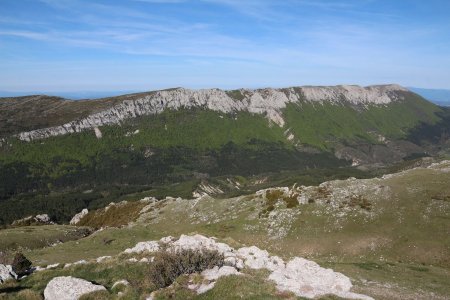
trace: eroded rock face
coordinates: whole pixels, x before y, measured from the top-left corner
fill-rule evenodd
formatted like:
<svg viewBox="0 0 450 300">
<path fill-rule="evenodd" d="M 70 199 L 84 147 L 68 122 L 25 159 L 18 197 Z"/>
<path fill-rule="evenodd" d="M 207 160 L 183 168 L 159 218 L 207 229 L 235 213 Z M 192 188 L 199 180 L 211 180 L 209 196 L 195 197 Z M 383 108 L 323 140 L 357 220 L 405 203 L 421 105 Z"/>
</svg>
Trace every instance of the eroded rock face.
<svg viewBox="0 0 450 300">
<path fill-rule="evenodd" d="M 46 300 L 77 300 L 82 296 L 89 293 L 97 291 L 102 291 L 107 289 L 100 285 L 95 285 L 88 281 L 81 279 L 69 276 L 64 276 L 62 277 L 56 277 L 51 280 L 47 285 L 44 291 L 44 296 Z"/>
<path fill-rule="evenodd" d="M 0 264 L 0 284 L 1 284 L 8 280 L 17 278 L 17 276 L 12 269 L 13 268 L 9 265 Z"/>
<path fill-rule="evenodd" d="M 314 87 L 309 86 L 293 88 L 279 89 L 268 88 L 255 90 L 243 89 L 237 91 L 237 98 L 231 92 L 215 89 L 192 90 L 181 88 L 158 91 L 134 100 L 126 100 L 117 105 L 84 118 L 58 126 L 23 132 L 17 135 L 19 139 L 27 141 L 78 132 L 88 129 L 94 128 L 97 138 L 101 138 L 100 126 L 117 124 L 126 119 L 144 115 L 158 114 L 167 109 L 174 109 L 200 107 L 223 113 L 229 113 L 237 111 L 245 111 L 257 114 L 263 114 L 273 123 L 283 128 L 285 123 L 282 112 L 287 103 L 304 101 L 321 103 L 325 102 L 338 103 L 347 102 L 357 105 L 366 106 L 370 104 L 381 105 L 404 99 L 401 92 L 408 91 L 399 85 L 384 85 L 364 87 L 349 85 Z"/>
<path fill-rule="evenodd" d="M 191 236 L 183 235 L 177 240 L 164 238 L 159 241 L 142 242 L 137 244 L 134 248 L 126 249 L 125 253 L 138 253 L 146 251 L 150 252 L 159 251 L 161 244 L 165 244 L 166 251 L 176 251 L 181 249 L 200 250 L 204 249 L 217 251 L 225 256 L 225 266 L 206 270 L 201 273 L 204 280 L 202 283 L 192 284 L 188 287 L 194 290 L 199 294 L 207 291 L 213 288 L 216 280 L 222 276 L 237 275 L 242 274 L 238 271 L 246 267 L 252 269 L 266 269 L 272 272 L 268 278 L 274 281 L 277 285 L 278 290 L 292 292 L 300 297 L 312 298 L 328 294 L 333 294 L 345 298 L 369 300 L 371 297 L 350 292 L 352 284 L 349 278 L 342 274 L 329 269 L 322 268 L 317 263 L 298 257 L 296 257 L 286 263 L 279 257 L 270 255 L 266 250 L 262 250 L 255 246 L 243 247 L 236 250 L 225 243 L 216 242 L 215 238 L 209 238 L 198 234 Z"/>
<path fill-rule="evenodd" d="M 71 220 L 70 223 L 70 225 L 74 225 L 78 224 L 83 217 L 89 213 L 88 209 L 84 208 L 86 209 L 84 209 L 79 213 L 75 215 L 74 216 Z"/>
</svg>

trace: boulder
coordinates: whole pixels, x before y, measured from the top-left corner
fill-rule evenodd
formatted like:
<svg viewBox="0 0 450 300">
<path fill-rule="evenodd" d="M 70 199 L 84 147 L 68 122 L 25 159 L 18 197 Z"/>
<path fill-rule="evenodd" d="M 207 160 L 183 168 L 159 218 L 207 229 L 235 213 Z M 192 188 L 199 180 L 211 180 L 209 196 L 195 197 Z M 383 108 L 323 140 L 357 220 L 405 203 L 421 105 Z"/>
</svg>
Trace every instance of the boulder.
<svg viewBox="0 0 450 300">
<path fill-rule="evenodd" d="M 220 277 L 232 275 L 241 275 L 241 273 L 237 271 L 234 267 L 228 266 L 223 266 L 220 268 L 216 266 L 215 268 L 204 270 L 201 274 L 204 278 L 205 279 L 212 281 L 214 281 L 220 278 Z"/>
<path fill-rule="evenodd" d="M 158 251 L 160 248 L 159 243 L 156 241 L 148 241 L 146 242 L 140 242 L 136 244 L 133 248 L 129 248 L 124 251 L 124 253 L 134 253 L 153 252 Z"/>
<path fill-rule="evenodd" d="M 113 289 L 119 286 L 129 286 L 130 284 L 127 280 L 123 279 L 118 281 L 117 281 L 113 284 L 112 289 Z"/>
<path fill-rule="evenodd" d="M 252 269 L 260 269 L 264 268 L 273 271 L 280 267 L 284 267 L 284 263 L 282 259 L 276 256 L 270 256 L 266 250 L 262 250 L 255 246 L 249 247 L 244 247 L 237 250 L 238 255 L 244 262 L 246 266 Z"/>
<path fill-rule="evenodd" d="M 0 284 L 1 284 L 8 280 L 17 278 L 17 276 L 12 269 L 13 268 L 9 265 L 6 265 L 0 264 Z"/>
<path fill-rule="evenodd" d="M 83 279 L 75 278 L 70 276 L 54 277 L 47 285 L 44 291 L 44 296 L 46 300 L 77 300 L 82 296 L 89 293 L 97 291 L 102 291 L 107 289 L 100 285 L 95 285 L 90 282 Z"/>
<path fill-rule="evenodd" d="M 296 257 L 287 263 L 285 267 L 281 267 L 276 269 L 270 274 L 269 279 L 275 281 L 278 290 L 283 291 L 290 291 L 300 297 L 311 298 L 320 297 L 329 294 L 333 294 L 343 298 L 368 300 L 373 298 L 366 296 L 350 292 L 352 285 L 350 279 L 341 273 L 335 272 L 331 269 L 322 268 L 317 263 L 298 257 Z"/>
<path fill-rule="evenodd" d="M 70 225 L 74 225 L 78 224 L 83 217 L 89 213 L 88 209 L 84 208 L 81 212 L 76 214 L 77 215 L 74 215 L 70 222 Z"/>
</svg>

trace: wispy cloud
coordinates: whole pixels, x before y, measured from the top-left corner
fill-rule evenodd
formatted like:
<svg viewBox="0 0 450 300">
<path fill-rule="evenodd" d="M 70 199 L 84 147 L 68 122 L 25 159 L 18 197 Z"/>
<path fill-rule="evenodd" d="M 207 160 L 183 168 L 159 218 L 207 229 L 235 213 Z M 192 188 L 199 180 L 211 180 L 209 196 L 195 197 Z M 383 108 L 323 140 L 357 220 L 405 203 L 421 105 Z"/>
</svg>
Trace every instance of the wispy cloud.
<svg viewBox="0 0 450 300">
<path fill-rule="evenodd" d="M 0 47 L 2 54 L 0 65 L 14 70 L 13 60 L 20 60 L 22 69 L 26 65 L 43 68 L 41 64 L 32 64 L 34 58 L 53 67 L 47 72 L 55 72 L 64 65 L 50 64 L 54 49 L 60 53 L 60 58 L 75 72 L 95 73 L 90 68 L 108 69 L 117 64 L 121 66 L 120 73 L 132 75 L 132 68 L 141 70 L 143 74 L 157 69 L 160 75 L 172 72 L 170 78 L 202 78 L 209 82 L 214 78 L 235 77 L 245 80 L 253 76 L 264 82 L 279 80 L 291 81 L 323 76 L 324 80 L 333 76 L 340 80 L 356 79 L 375 74 L 404 75 L 406 71 L 434 66 L 437 73 L 442 74 L 444 67 L 449 65 L 450 40 L 441 34 L 443 29 L 426 22 L 413 23 L 404 21 L 408 18 L 401 14 L 401 9 L 394 10 L 380 9 L 376 2 L 369 0 L 354 1 L 350 0 L 287 0 L 283 1 L 267 0 L 139 0 L 125 1 L 40 0 L 36 5 L 40 12 L 24 9 L 18 15 L 4 9 L 0 14 Z M 80 61 L 90 61 L 85 65 L 67 60 L 67 56 L 72 56 Z M 105 65 L 100 65 L 99 61 L 110 61 Z M 404 71 L 395 73 L 395 67 Z M 181 69 L 184 75 L 176 73 Z"/>
</svg>

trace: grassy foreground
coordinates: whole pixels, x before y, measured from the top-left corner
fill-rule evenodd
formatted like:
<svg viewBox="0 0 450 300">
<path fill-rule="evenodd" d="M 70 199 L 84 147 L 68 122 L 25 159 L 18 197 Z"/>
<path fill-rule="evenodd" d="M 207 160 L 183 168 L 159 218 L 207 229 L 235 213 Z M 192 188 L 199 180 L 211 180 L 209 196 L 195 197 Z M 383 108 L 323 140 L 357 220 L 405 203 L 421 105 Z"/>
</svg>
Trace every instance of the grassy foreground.
<svg viewBox="0 0 450 300">
<path fill-rule="evenodd" d="M 127 299 L 139 299 L 143 295 L 151 292 L 147 264 L 129 262 L 129 256 L 119 255 L 123 251 L 140 241 L 155 240 L 168 235 L 177 236 L 181 234 L 198 233 L 208 236 L 215 236 L 234 247 L 245 245 L 255 245 L 285 259 L 295 256 L 301 256 L 318 262 L 321 266 L 331 268 L 350 277 L 354 285 L 354 291 L 372 296 L 376 299 L 447 299 L 450 294 L 450 217 L 450 162 L 444 162 L 427 168 L 419 168 L 372 179 L 352 179 L 327 182 L 318 186 L 304 187 L 277 188 L 240 197 L 221 199 L 207 197 L 191 200 L 169 198 L 155 202 L 128 202 L 124 208 L 134 213 L 128 214 L 128 225 L 117 228 L 106 228 L 87 237 L 48 247 L 25 250 L 25 255 L 37 265 L 44 266 L 49 264 L 74 262 L 82 259 L 91 260 L 101 256 L 112 255 L 112 259 L 103 263 L 91 263 L 39 272 L 17 283 L 12 282 L 0 287 L 0 293 L 4 299 L 39 299 L 47 282 L 53 277 L 68 274 L 96 282 L 105 286 L 109 291 L 90 299 L 105 299 L 116 298 L 118 291 L 112 288 L 114 281 L 127 278 L 131 285 L 124 290 Z M 293 295 L 278 293 L 273 284 L 265 280 L 266 276 L 257 272 L 245 271 L 246 275 L 241 278 L 230 277 L 221 279 L 213 290 L 198 296 L 186 289 L 186 277 L 180 277 L 174 285 L 159 294 L 160 299 L 240 299 L 270 299 L 293 298 Z M 106 222 L 124 217 L 121 209 L 102 209 L 88 214 L 82 225 L 100 227 L 99 220 Z M 41 226 L 33 230 L 47 232 L 47 228 Z M 299 197 L 301 203 L 292 201 L 292 197 Z"/>
</svg>

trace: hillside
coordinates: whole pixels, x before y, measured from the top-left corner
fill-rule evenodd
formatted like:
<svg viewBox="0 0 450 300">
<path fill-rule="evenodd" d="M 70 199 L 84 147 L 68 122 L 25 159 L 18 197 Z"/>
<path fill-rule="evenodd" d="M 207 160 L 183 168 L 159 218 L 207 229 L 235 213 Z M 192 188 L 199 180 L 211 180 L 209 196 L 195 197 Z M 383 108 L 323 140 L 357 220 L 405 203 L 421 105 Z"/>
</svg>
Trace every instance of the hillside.
<svg viewBox="0 0 450 300">
<path fill-rule="evenodd" d="M 241 273 L 218 279 L 210 290 L 198 295 L 194 292 L 204 282 L 199 275 L 180 276 L 175 283 L 152 294 L 157 299 L 209 299 L 226 298 L 301 299 L 298 295 L 308 298 L 317 293 L 319 299 L 371 299 L 448 299 L 449 290 L 448 281 L 450 262 L 449 220 L 450 206 L 449 197 L 450 161 L 435 163 L 427 159 L 421 161 L 422 166 L 387 175 L 369 179 L 351 179 L 327 181 L 317 186 L 272 187 L 239 197 L 219 198 L 206 195 L 191 199 L 173 198 L 157 199 L 149 197 L 115 204 L 88 213 L 74 226 L 63 228 L 59 225 L 18 228 L 0 231 L 0 242 L 12 234 L 27 236 L 32 232 L 35 237 L 46 238 L 56 234 L 57 230 L 75 231 L 89 227 L 102 229 L 89 236 L 47 247 L 31 242 L 18 248 L 1 243 L 0 251 L 21 250 L 41 270 L 18 282 L 9 282 L 5 287 L 0 286 L 0 298 L 3 288 L 10 292 L 2 296 L 6 299 L 27 295 L 40 299 L 48 282 L 54 277 L 71 275 L 105 286 L 106 290 L 96 296 L 103 300 L 118 297 L 119 292 L 129 299 L 137 299 L 143 295 L 149 295 L 157 289 L 152 283 L 151 268 L 162 240 L 170 247 L 184 243 L 185 247 L 210 247 L 234 252 L 225 257 L 243 258 L 245 264 L 237 267 Z M 272 262 L 300 261 L 293 257 L 301 257 L 342 274 L 330 273 L 319 282 L 315 281 L 323 271 L 311 262 L 294 274 L 308 277 L 290 281 L 289 274 L 281 284 L 276 277 L 285 273 Z M 345 288 L 326 287 L 331 278 L 348 277 L 352 293 L 347 293 Z M 128 282 L 127 286 L 119 289 L 114 283 L 125 278 Z M 305 280 L 312 286 L 302 289 L 294 284 Z M 206 239 L 194 234 L 200 234 L 215 239 Z M 259 249 L 266 249 L 270 255 L 265 254 Z M 250 261 L 246 255 L 255 256 Z M 301 275 L 309 270 L 312 274 Z"/>
<path fill-rule="evenodd" d="M 222 181 L 229 177 L 241 181 L 249 193 L 259 187 L 251 184 L 269 177 L 273 184 L 294 178 L 302 178 L 301 184 L 318 184 L 330 178 L 369 177 L 395 164 L 420 157 L 445 155 L 448 148 L 450 113 L 402 87 L 395 85 L 376 86 L 296 87 L 291 88 L 223 91 L 218 89 L 202 90 L 190 90 L 179 88 L 94 100 L 72 101 L 52 97 L 38 96 L 0 99 L 0 131 L 3 138 L 0 143 L 0 223 L 6 224 L 30 214 L 49 213 L 54 221 L 65 222 L 75 212 L 86 206 L 96 208 L 135 194 L 154 196 L 191 196 L 202 181 Z M 224 186 L 231 194 L 244 192 Z"/>
</svg>

